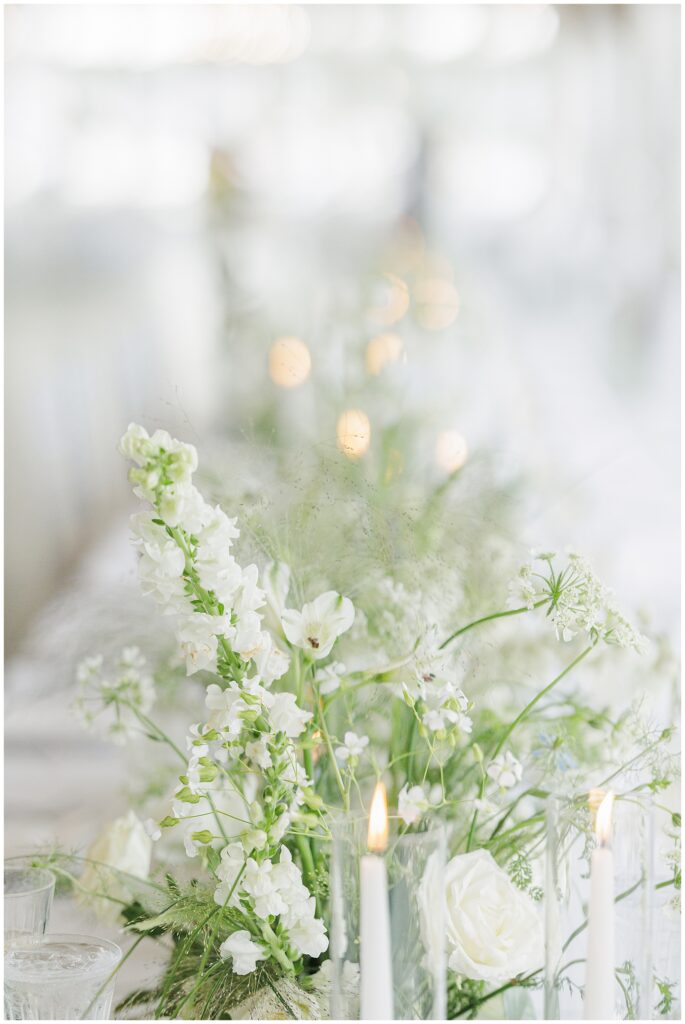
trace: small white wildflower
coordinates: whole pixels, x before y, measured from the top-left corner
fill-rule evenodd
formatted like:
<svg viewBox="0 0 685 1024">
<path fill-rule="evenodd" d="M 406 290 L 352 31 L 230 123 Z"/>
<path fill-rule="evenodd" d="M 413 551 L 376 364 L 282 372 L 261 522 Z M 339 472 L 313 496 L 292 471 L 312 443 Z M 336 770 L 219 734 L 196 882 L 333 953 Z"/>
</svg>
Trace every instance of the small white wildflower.
<svg viewBox="0 0 685 1024">
<path fill-rule="evenodd" d="M 521 780 L 523 772 L 523 767 L 516 757 L 509 750 L 504 754 L 500 754 L 494 758 L 487 769 L 488 776 L 498 785 L 503 788 L 510 788 L 514 786 Z"/>
<path fill-rule="evenodd" d="M 369 738 L 366 736 L 359 736 L 355 733 L 351 731 L 347 731 L 344 736 L 344 743 L 335 749 L 335 757 L 342 762 L 350 761 L 351 762 L 362 756 L 364 750 L 369 743 Z"/>
<path fill-rule="evenodd" d="M 342 677 L 346 674 L 346 668 L 344 664 L 340 662 L 335 661 L 330 663 L 316 672 L 315 681 L 321 695 L 327 695 L 338 689 L 340 685 Z"/>
<path fill-rule="evenodd" d="M 398 812 L 399 816 L 407 825 L 411 825 L 415 824 L 430 806 L 429 802 L 421 785 L 415 785 L 411 787 L 405 785 L 400 792 L 398 796 Z"/>
</svg>

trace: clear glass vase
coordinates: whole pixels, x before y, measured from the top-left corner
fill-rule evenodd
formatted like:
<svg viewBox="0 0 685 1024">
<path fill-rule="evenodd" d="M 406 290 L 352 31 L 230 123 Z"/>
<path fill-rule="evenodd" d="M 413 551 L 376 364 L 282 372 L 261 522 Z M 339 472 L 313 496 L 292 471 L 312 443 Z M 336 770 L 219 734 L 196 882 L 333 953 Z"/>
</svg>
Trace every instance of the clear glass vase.
<svg viewBox="0 0 685 1024">
<path fill-rule="evenodd" d="M 422 833 L 402 834 L 405 826 L 392 821 L 387 848 L 374 864 L 367 848 L 368 818 L 341 817 L 334 823 L 331 874 L 331 900 L 330 945 L 332 966 L 331 1015 L 332 1019 L 444 1019 L 446 1010 L 446 967 L 444 915 L 444 875 L 446 855 L 446 834 L 440 825 Z M 365 923 L 370 917 L 375 931 L 374 952 L 369 961 L 361 953 Z M 388 1013 L 369 1011 L 368 991 L 376 998 L 384 987 L 388 990 Z M 386 937 L 390 963 L 387 977 L 382 963 Z M 387 927 L 377 924 L 387 913 Z"/>
<path fill-rule="evenodd" d="M 567 799 L 550 798 L 547 807 L 547 835 L 545 901 L 545 1019 L 583 1019 L 586 1011 L 584 1000 L 587 971 L 589 895 L 592 853 L 596 845 L 588 793 Z M 613 809 L 612 841 L 614 892 L 613 926 L 615 947 L 613 979 L 608 997 L 613 1006 L 615 1019 L 649 1018 L 651 1014 L 652 975 L 653 838 L 652 806 L 649 798 L 629 795 L 615 799 Z"/>
</svg>

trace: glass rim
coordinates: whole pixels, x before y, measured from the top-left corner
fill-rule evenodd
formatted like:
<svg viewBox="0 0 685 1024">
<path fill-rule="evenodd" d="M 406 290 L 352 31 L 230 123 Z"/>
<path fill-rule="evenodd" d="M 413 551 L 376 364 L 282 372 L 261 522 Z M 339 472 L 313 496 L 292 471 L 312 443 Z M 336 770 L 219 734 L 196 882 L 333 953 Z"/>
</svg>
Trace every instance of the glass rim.
<svg viewBox="0 0 685 1024">
<path fill-rule="evenodd" d="M 418 843 L 441 837 L 447 838 L 450 823 L 438 820 L 433 820 L 428 827 L 421 831 L 409 832 L 398 834 L 392 830 L 404 822 L 397 816 L 389 816 L 390 828 L 388 838 L 388 845 L 399 843 Z M 345 830 L 352 832 L 360 826 L 368 823 L 368 816 L 362 813 L 356 814 L 342 811 L 338 814 L 331 813 L 331 836 L 334 841 L 338 837 L 342 838 Z"/>
<path fill-rule="evenodd" d="M 6 951 L 6 955 L 19 952 L 35 953 L 40 950 L 55 943 L 72 943 L 87 947 L 99 947 L 114 954 L 116 958 L 116 962 L 97 967 L 97 965 L 81 966 L 73 970 L 65 969 L 65 973 L 74 978 L 109 974 L 119 967 L 123 956 L 123 952 L 120 946 L 108 939 L 96 936 L 77 933 L 54 933 L 50 932 L 42 935 L 36 941 L 35 937 L 24 941 L 20 939 L 14 941 Z"/>
<path fill-rule="evenodd" d="M 4 900 L 23 898 L 36 895 L 47 891 L 54 888 L 56 883 L 56 877 L 54 873 L 46 868 L 38 868 L 30 866 L 15 865 L 5 863 L 4 868 L 4 878 L 6 879 L 8 875 L 17 875 L 21 874 L 39 876 L 44 880 L 35 885 L 17 892 L 8 892 L 4 889 Z"/>
</svg>

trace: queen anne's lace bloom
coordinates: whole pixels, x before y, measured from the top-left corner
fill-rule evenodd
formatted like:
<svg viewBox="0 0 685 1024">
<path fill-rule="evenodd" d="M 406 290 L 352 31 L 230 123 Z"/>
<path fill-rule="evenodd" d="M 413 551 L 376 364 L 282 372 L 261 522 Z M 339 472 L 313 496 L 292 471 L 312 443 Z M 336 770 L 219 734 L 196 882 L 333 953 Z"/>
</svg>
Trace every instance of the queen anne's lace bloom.
<svg viewBox="0 0 685 1024">
<path fill-rule="evenodd" d="M 560 571 L 555 568 L 556 555 L 549 552 L 533 553 L 533 560 L 523 566 L 509 585 L 509 600 L 512 607 L 522 606 L 531 609 L 539 605 L 547 605 L 547 612 L 558 638 L 567 643 L 583 632 L 594 641 L 598 640 L 624 647 L 631 647 L 641 654 L 648 648 L 648 640 L 631 626 L 617 608 L 613 593 L 602 584 L 586 559 L 575 553 L 568 554 L 567 563 Z"/>
<path fill-rule="evenodd" d="M 137 646 L 124 649 L 109 671 L 105 670 L 104 660 L 101 655 L 85 658 L 79 665 L 77 671 L 78 694 L 73 703 L 72 710 L 83 726 L 99 735 L 121 745 L 143 732 L 138 713 L 145 714 L 152 708 L 155 697 L 153 680 L 146 668 L 145 660 Z"/>
</svg>

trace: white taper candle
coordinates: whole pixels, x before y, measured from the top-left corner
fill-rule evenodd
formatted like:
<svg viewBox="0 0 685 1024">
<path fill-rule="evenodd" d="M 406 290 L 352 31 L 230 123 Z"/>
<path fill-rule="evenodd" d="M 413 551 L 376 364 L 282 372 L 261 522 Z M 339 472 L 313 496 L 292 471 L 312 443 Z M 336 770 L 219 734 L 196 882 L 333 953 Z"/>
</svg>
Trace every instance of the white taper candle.
<svg viewBox="0 0 685 1024">
<path fill-rule="evenodd" d="M 586 1020 L 604 1020 L 614 1018 L 615 919 L 614 904 L 614 860 L 610 845 L 611 829 L 611 808 L 614 794 L 608 792 L 597 810 L 596 829 L 598 844 L 591 857 L 590 897 L 588 911 L 588 934 L 584 1004 L 584 1016 Z"/>
<path fill-rule="evenodd" d="M 373 797 L 370 814 L 368 840 L 369 853 L 361 857 L 360 868 L 360 1018 L 366 1020 L 393 1019 L 393 997 L 392 954 L 387 871 L 383 853 L 387 845 L 388 831 L 387 802 L 383 783 L 378 783 Z"/>
</svg>

